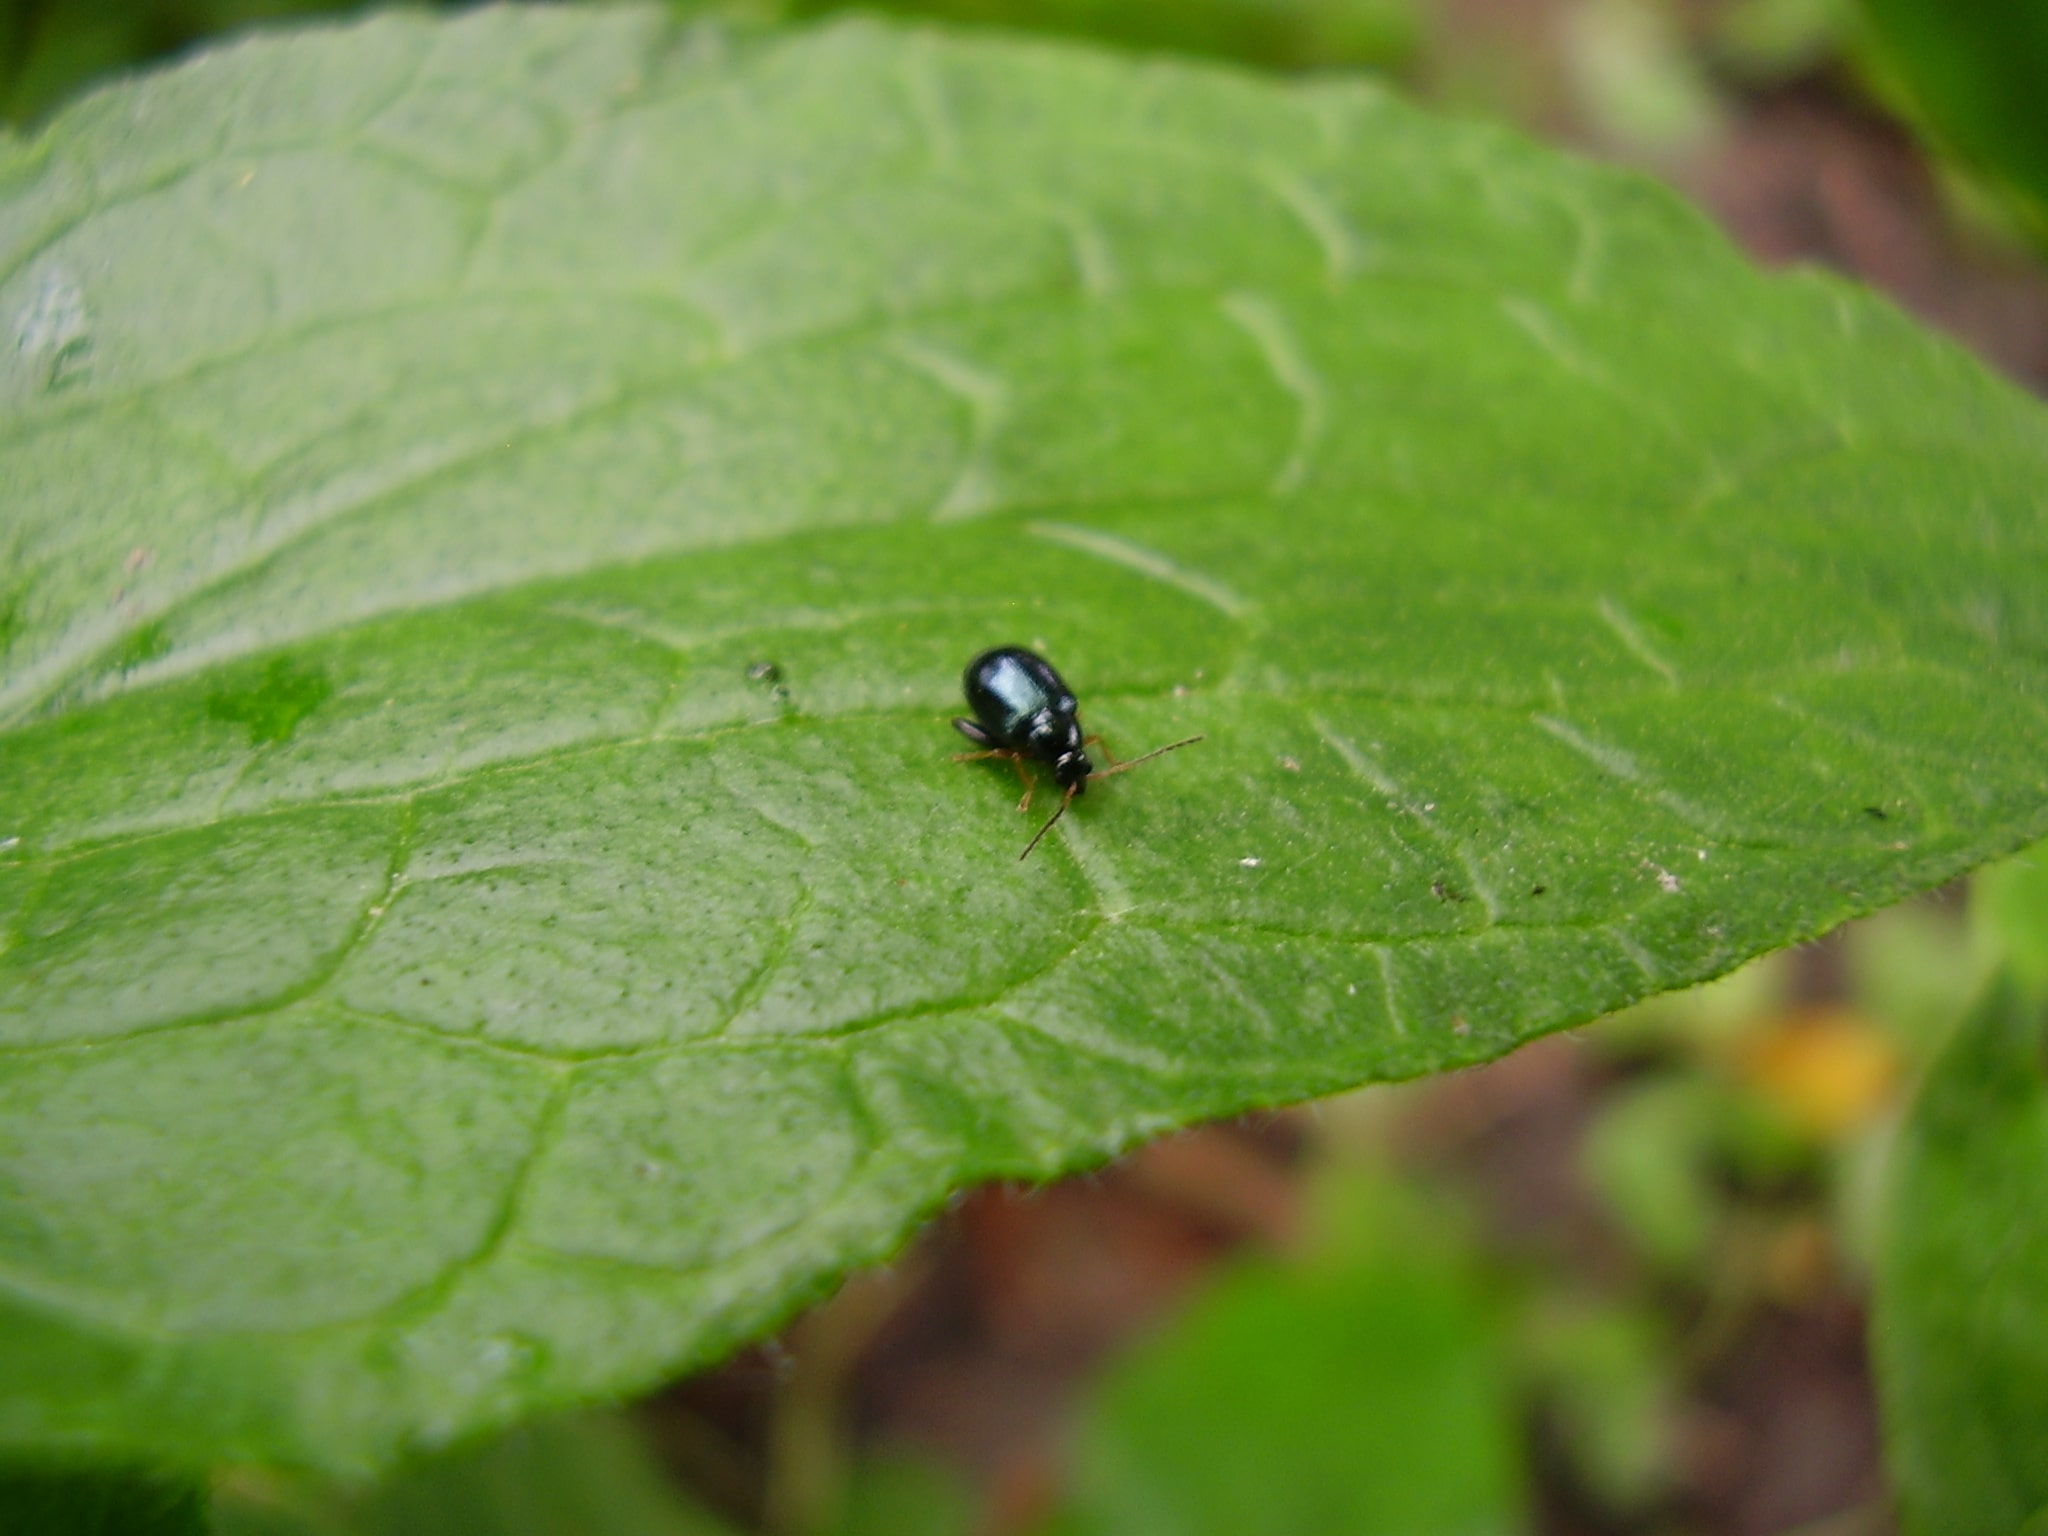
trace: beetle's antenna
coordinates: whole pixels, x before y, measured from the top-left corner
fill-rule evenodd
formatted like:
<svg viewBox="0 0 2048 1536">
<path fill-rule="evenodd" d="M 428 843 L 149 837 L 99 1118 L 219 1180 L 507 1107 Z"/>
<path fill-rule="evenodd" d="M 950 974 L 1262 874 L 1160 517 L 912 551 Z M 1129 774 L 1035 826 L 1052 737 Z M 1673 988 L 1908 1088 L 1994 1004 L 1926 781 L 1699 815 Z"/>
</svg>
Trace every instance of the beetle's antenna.
<svg viewBox="0 0 2048 1536">
<path fill-rule="evenodd" d="M 1109 768 L 1098 771 L 1091 776 L 1098 779 L 1126 771 L 1142 763 L 1166 753 L 1204 740 L 1206 736 L 1196 735 L 1155 749 L 1138 757 L 1121 761 Z"/>
<path fill-rule="evenodd" d="M 1059 807 L 1033 837 L 1019 856 L 1019 862 L 1023 861 L 1065 813 L 1079 789 L 1079 784 L 1067 788 Z"/>
<path fill-rule="evenodd" d="M 1163 754 L 1205 740 L 1204 735 L 1196 735 L 1158 748 L 1132 759 L 1122 761 L 1110 768 L 1097 771 L 1091 777 L 1101 779 L 1122 772 Z M 1058 808 L 1033 837 L 1019 856 L 1021 863 L 1061 818 L 1081 788 L 1085 780 L 1068 787 Z"/>
</svg>

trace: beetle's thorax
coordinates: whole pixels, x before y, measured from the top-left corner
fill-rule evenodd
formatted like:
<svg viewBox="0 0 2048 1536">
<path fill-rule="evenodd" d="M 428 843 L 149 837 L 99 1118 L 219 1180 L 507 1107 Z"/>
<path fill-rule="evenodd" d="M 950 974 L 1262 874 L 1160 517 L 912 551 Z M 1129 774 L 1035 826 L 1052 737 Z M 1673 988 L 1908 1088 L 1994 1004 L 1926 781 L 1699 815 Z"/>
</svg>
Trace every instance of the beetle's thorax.
<svg viewBox="0 0 2048 1536">
<path fill-rule="evenodd" d="M 1032 756 L 1052 767 L 1056 778 L 1065 786 L 1093 771 L 1083 749 L 1082 730 L 1070 700 L 1063 699 L 1031 716 L 1026 735 L 1027 749 Z"/>
</svg>

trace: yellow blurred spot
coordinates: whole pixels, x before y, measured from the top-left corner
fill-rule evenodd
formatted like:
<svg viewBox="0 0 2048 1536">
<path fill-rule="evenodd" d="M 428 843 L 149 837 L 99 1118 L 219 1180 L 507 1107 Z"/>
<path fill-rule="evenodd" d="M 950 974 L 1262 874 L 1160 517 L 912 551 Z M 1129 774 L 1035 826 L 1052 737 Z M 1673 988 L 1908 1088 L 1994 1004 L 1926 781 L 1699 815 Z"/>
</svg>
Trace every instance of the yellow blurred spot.
<svg viewBox="0 0 2048 1536">
<path fill-rule="evenodd" d="M 1847 1009 L 1815 1009 L 1786 1015 L 1741 1046 L 1737 1068 L 1748 1085 L 1798 1129 L 1821 1140 L 1838 1140 L 1866 1124 L 1886 1106 L 1899 1075 L 1898 1053 L 1888 1038 L 1870 1021 Z"/>
</svg>

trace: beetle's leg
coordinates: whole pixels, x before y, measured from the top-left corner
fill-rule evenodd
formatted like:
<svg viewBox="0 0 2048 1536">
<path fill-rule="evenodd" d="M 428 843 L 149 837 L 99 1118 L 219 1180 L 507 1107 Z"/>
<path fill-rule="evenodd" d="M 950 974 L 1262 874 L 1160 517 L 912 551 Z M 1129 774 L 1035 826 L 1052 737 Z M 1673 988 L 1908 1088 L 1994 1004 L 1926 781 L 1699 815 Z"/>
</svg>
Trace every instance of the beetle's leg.
<svg viewBox="0 0 2048 1536">
<path fill-rule="evenodd" d="M 964 717 L 954 717 L 951 722 L 955 729 L 970 740 L 984 747 L 992 747 L 995 741 L 977 721 Z"/>
<path fill-rule="evenodd" d="M 1083 737 L 1082 746 L 1096 745 L 1100 747 L 1102 756 L 1113 766 L 1118 765 L 1119 761 L 1108 746 L 1100 734 L 1092 734 Z"/>
<path fill-rule="evenodd" d="M 1024 757 L 1020 754 L 1012 755 L 1013 764 L 1025 786 L 1025 792 L 1018 806 L 1018 812 L 1023 813 L 1028 811 L 1035 791 L 1035 781 L 1026 770 Z"/>
</svg>

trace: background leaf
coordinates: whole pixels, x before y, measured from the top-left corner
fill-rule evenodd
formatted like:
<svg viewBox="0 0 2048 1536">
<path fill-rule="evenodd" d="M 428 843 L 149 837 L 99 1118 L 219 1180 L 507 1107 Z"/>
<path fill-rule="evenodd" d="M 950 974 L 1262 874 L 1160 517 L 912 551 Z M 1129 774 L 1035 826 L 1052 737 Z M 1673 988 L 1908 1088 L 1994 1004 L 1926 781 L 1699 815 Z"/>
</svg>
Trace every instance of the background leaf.
<svg viewBox="0 0 2048 1536">
<path fill-rule="evenodd" d="M 1283 88 L 1224 73 L 861 24 L 755 39 L 638 12 L 504 11 L 259 40 L 88 99 L 0 162 L 0 400 L 7 510 L 0 526 L 0 1437 L 192 1459 L 283 1459 L 338 1470 L 710 1359 L 784 1316 L 966 1181 L 1071 1169 L 1183 1121 L 1476 1060 L 1929 886 L 2048 829 L 2042 516 L 2048 441 L 2038 406 L 1830 279 L 1762 280 L 1665 193 L 1342 83 Z M 960 664 L 1001 640 L 1041 644 L 1080 689 L 1089 722 L 1125 753 L 1198 730 L 1210 740 L 1092 793 L 1027 865 L 1007 772 L 949 763 Z"/>
<path fill-rule="evenodd" d="M 590 1413 L 523 1425 L 499 1437 L 412 1465 L 379 1483 L 367 1496 L 349 1497 L 334 1490 L 269 1474 L 236 1473 L 216 1490 L 212 1508 L 214 1536 L 477 1536 L 732 1536 L 735 1528 L 688 1498 L 669 1476 L 636 1425 L 622 1413 Z"/>
<path fill-rule="evenodd" d="M 2048 1069 L 2041 1003 L 2006 982 L 1958 1032 L 1927 1084 L 1897 1152 L 1888 1230 L 1881 1251 L 1875 1340 L 1890 1456 L 1908 1531 L 1990 1536 L 2034 1529 L 2048 1514 L 2048 1451 L 2040 1431 L 2048 1419 L 2048 1340 L 2038 1303 L 2048 1282 L 2048 1228 L 2040 1218 L 2048 1192 Z"/>
<path fill-rule="evenodd" d="M 209 1529 L 204 1486 L 196 1482 L 123 1468 L 74 1468 L 10 1465 L 0 1468 L 0 1528 L 13 1536 L 205 1536 Z"/>
<path fill-rule="evenodd" d="M 1202 54 L 1273 68 L 1393 68 L 1413 61 L 1427 29 L 1420 0 L 1143 0 L 894 0 L 885 8 L 895 13 L 968 24 L 1055 32 L 1136 49 Z M 780 8 L 784 15 L 813 17 L 850 8 L 843 0 L 788 0 Z"/>
<path fill-rule="evenodd" d="M 2014 984 L 2029 998 L 2048 1001 L 2048 845 L 2039 845 L 1986 870 L 1974 883 L 1972 902 L 1990 946 L 1995 950 Z"/>
<path fill-rule="evenodd" d="M 1213 1532 L 1289 1536 L 1340 1530 L 1363 1536 L 1429 1531 L 1451 1536 L 1501 1536 L 1527 1527 L 1518 1503 L 1519 1451 L 1500 1307 L 1478 1282 L 1472 1255 L 1444 1235 L 1442 1218 L 1393 1188 L 1354 1178 L 1347 1188 L 1324 1192 L 1357 1204 L 1376 1235 L 1367 1251 L 1324 1254 L 1313 1263 L 1246 1265 L 1210 1287 L 1170 1329 L 1108 1373 L 1077 1437 L 1072 1502 L 1054 1528 L 1062 1536 L 1202 1536 Z"/>
<path fill-rule="evenodd" d="M 1878 60 L 1885 74 L 1902 86 L 1914 109 L 1938 140 L 2021 197 L 2036 237 L 2048 237 L 2048 118 L 2039 110 L 2042 91 L 2048 88 L 2048 8 L 1999 0 L 1862 0 Z"/>
</svg>

